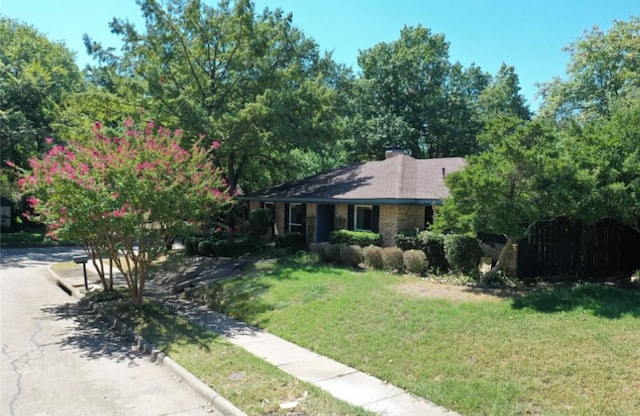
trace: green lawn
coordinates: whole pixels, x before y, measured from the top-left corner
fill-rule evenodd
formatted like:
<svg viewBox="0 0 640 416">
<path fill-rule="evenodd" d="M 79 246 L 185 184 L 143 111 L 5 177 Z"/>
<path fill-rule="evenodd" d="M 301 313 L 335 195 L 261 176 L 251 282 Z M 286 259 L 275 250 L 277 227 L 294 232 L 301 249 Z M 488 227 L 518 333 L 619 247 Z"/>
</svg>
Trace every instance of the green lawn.
<svg viewBox="0 0 640 416">
<path fill-rule="evenodd" d="M 366 372 L 465 415 L 640 415 L 640 292 L 601 285 L 557 286 L 525 291 L 500 292 L 495 296 L 476 294 L 472 290 L 439 286 L 411 277 L 371 271 L 354 271 L 312 263 L 289 261 L 249 272 L 245 278 L 228 281 L 209 289 L 209 305 L 291 341 Z"/>
<path fill-rule="evenodd" d="M 141 312 L 134 309 L 128 299 L 117 303 L 104 304 L 115 314 L 136 332 L 166 353 L 250 416 L 254 415 L 289 416 L 295 415 L 316 416 L 346 415 L 359 416 L 371 416 L 374 414 L 347 404 L 314 386 L 296 379 L 261 359 L 230 343 L 212 332 L 190 323 L 186 319 L 176 316 L 156 304 L 147 301 Z M 298 405 L 294 410 L 280 409 L 280 403 L 298 401 Z"/>
</svg>

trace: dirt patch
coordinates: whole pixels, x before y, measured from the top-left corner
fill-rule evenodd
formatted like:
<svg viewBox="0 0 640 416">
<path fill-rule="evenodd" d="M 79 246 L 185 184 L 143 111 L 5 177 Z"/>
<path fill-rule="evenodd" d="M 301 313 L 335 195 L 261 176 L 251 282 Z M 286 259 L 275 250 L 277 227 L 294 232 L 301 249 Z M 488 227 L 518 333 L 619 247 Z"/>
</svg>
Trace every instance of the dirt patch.
<svg viewBox="0 0 640 416">
<path fill-rule="evenodd" d="M 521 294 L 518 289 L 504 288 L 497 289 L 491 288 L 484 288 L 440 283 L 427 280 L 417 280 L 419 281 L 399 284 L 395 287 L 400 293 L 418 298 L 445 299 L 462 302 L 468 302 L 489 301 L 501 299 L 508 297 L 515 297 Z"/>
</svg>

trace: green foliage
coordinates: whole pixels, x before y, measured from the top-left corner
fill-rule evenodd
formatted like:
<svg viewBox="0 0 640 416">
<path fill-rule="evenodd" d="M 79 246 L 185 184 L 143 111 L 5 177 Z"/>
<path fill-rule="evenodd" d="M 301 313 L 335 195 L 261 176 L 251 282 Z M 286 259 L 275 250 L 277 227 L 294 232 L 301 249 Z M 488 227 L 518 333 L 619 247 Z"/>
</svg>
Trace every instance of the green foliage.
<svg viewBox="0 0 640 416">
<path fill-rule="evenodd" d="M 402 273 L 404 265 L 403 251 L 397 247 L 384 247 L 381 251 L 381 255 L 383 264 L 385 269 L 390 271 L 394 271 L 398 273 Z"/>
<path fill-rule="evenodd" d="M 416 238 L 419 247 L 425 254 L 428 267 L 435 273 L 445 273 L 448 269 L 448 265 L 445 254 L 444 247 L 444 235 L 442 234 L 431 231 L 423 231 L 418 234 Z"/>
<path fill-rule="evenodd" d="M 185 238 L 184 242 L 185 248 L 185 254 L 188 256 L 194 256 L 199 254 L 199 252 L 198 248 L 199 244 L 203 239 L 202 237 L 190 236 L 186 238 Z"/>
<path fill-rule="evenodd" d="M 141 0 L 139 4 L 145 19 L 141 30 L 125 19 L 114 19 L 110 24 L 111 31 L 122 40 L 121 55 L 86 38 L 85 43 L 100 65 L 89 69 L 89 75 L 95 84 L 105 90 L 166 124 L 184 126 L 186 142 L 197 139 L 201 133 L 210 141 L 220 141 L 221 147 L 215 158 L 216 165 L 221 167 L 232 191 L 241 187 L 246 193 L 293 178 L 333 167 L 339 157 L 333 146 L 324 146 L 332 142 L 339 125 L 335 123 L 337 103 L 335 87 L 348 71 L 333 62 L 330 54 L 321 54 L 317 44 L 294 25 L 292 16 L 277 9 L 257 12 L 250 0 L 224 1 L 214 6 L 195 0 Z"/>
<path fill-rule="evenodd" d="M 358 245 L 346 245 L 340 248 L 339 256 L 342 263 L 348 266 L 354 267 L 354 268 L 359 266 L 363 259 L 363 255 L 362 248 Z"/>
<path fill-rule="evenodd" d="M 473 236 L 461 234 L 449 234 L 444 237 L 444 250 L 447 261 L 452 270 L 458 272 L 465 274 L 470 274 L 476 271 L 481 257 L 483 253 L 479 240 Z"/>
<path fill-rule="evenodd" d="M 380 245 L 381 241 L 381 237 L 379 233 L 368 232 L 364 231 L 337 230 L 330 233 L 329 242 L 336 244 L 357 245 L 361 247 L 365 247 L 369 245 Z"/>
<path fill-rule="evenodd" d="M 28 166 L 28 159 L 47 150 L 45 138 L 52 136 L 52 124 L 56 117 L 66 95 L 84 88 L 80 72 L 74 61 L 73 53 L 62 43 L 51 41 L 32 27 L 5 17 L 0 17 L 0 92 L 0 137 L 2 137 L 0 151 L 3 161 L 8 160 L 23 168 Z"/>
<path fill-rule="evenodd" d="M 250 212 L 249 221 L 249 233 L 254 236 L 259 237 L 266 235 L 269 231 L 271 227 L 272 223 L 271 213 L 270 209 L 263 208 L 261 209 L 255 209 Z"/>
<path fill-rule="evenodd" d="M 210 240 L 206 239 L 201 241 L 200 241 L 197 246 L 197 252 L 200 256 L 207 257 L 213 257 L 215 253 L 214 252 L 214 243 Z"/>
<path fill-rule="evenodd" d="M 419 248 L 417 237 L 418 233 L 414 231 L 403 233 L 398 233 L 394 238 L 395 245 L 404 251 L 415 249 Z"/>
<path fill-rule="evenodd" d="M 640 88 L 640 61 L 636 58 L 640 53 L 640 17 L 635 16 L 626 21 L 616 20 L 607 32 L 603 32 L 599 27 L 595 26 L 565 48 L 570 57 L 566 77 L 557 78 L 543 86 L 541 90 L 544 100 L 541 110 L 543 116 L 559 120 L 568 120 L 576 119 L 583 121 L 598 117 L 610 118 L 612 107 L 618 100 L 637 97 L 637 92 Z"/>
<path fill-rule="evenodd" d="M 275 240 L 276 247 L 281 248 L 287 249 L 295 251 L 302 250 L 306 248 L 306 241 L 305 236 L 300 233 L 292 232 L 294 233 L 288 233 L 282 234 L 277 236 Z"/>
<path fill-rule="evenodd" d="M 255 251 L 259 246 L 259 242 L 254 238 L 249 235 L 238 235 L 232 236 L 218 240 L 214 240 L 213 245 L 213 250 L 215 255 L 225 257 L 237 257 Z"/>
<path fill-rule="evenodd" d="M 426 267 L 426 254 L 421 250 L 411 249 L 403 252 L 403 258 L 404 268 L 407 272 L 419 275 L 425 271 Z"/>
</svg>

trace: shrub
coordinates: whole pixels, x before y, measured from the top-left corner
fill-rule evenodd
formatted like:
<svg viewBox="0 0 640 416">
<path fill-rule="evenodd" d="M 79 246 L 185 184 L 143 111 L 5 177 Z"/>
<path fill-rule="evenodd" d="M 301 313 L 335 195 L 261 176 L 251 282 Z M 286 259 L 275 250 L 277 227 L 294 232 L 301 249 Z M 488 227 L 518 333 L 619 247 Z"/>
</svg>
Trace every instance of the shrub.
<svg viewBox="0 0 640 416">
<path fill-rule="evenodd" d="M 220 240 L 214 242 L 213 247 L 214 251 L 218 256 L 227 257 L 237 257 L 246 253 L 256 250 L 259 246 L 256 240 L 247 235 L 240 235 L 237 236 Z"/>
<path fill-rule="evenodd" d="M 366 266 L 377 270 L 381 270 L 385 267 L 382 258 L 382 248 L 378 246 L 371 245 L 363 248 L 363 255 L 364 261 Z"/>
<path fill-rule="evenodd" d="M 398 233 L 394 238 L 395 245 L 399 248 L 404 251 L 416 249 L 419 249 L 417 238 L 417 234 L 414 230 L 410 232 L 402 233 Z"/>
<path fill-rule="evenodd" d="M 371 245 L 379 245 L 381 242 L 381 237 L 379 233 L 368 232 L 364 231 L 337 230 L 330 233 L 329 243 L 351 245 L 357 245 L 361 247 L 365 247 Z"/>
<path fill-rule="evenodd" d="M 198 248 L 198 244 L 203 240 L 201 237 L 191 236 L 187 237 L 184 241 L 185 249 L 185 255 L 190 256 L 194 256 L 199 254 Z"/>
<path fill-rule="evenodd" d="M 361 247 L 357 245 L 346 245 L 340 248 L 340 259 L 344 265 L 355 267 L 358 267 L 362 261 L 363 256 Z"/>
<path fill-rule="evenodd" d="M 426 263 L 426 254 L 421 250 L 412 249 L 404 252 L 403 255 L 403 261 L 406 272 L 417 274 L 421 274 L 424 272 Z"/>
<path fill-rule="evenodd" d="M 384 247 L 381 251 L 381 255 L 383 264 L 385 269 L 402 273 L 403 269 L 403 253 L 401 249 L 397 247 Z"/>
<path fill-rule="evenodd" d="M 198 243 L 197 250 L 199 255 L 201 256 L 208 257 L 212 257 L 214 254 L 214 245 L 212 241 L 210 240 L 203 240 Z"/>
<path fill-rule="evenodd" d="M 476 270 L 483 253 L 479 240 L 476 237 L 462 234 L 445 235 L 444 242 L 444 249 L 447 261 L 453 270 L 466 274 L 474 272 Z"/>
<path fill-rule="evenodd" d="M 306 243 L 305 236 L 300 233 L 292 232 L 294 233 L 287 233 L 277 236 L 275 242 L 276 247 L 295 251 L 305 249 Z"/>
<path fill-rule="evenodd" d="M 311 243 L 309 246 L 309 250 L 313 253 L 318 255 L 320 261 L 328 261 L 328 251 L 330 244 L 331 243 L 325 242 L 321 242 L 317 243 Z"/>
<path fill-rule="evenodd" d="M 326 252 L 326 256 L 329 262 L 340 263 L 341 259 L 340 257 L 340 253 L 341 249 L 346 245 L 342 244 L 330 244 Z"/>
<path fill-rule="evenodd" d="M 272 224 L 271 211 L 265 207 L 260 209 L 256 209 L 251 211 L 249 216 L 249 220 L 248 229 L 250 235 L 257 237 L 262 237 L 268 233 Z"/>
<path fill-rule="evenodd" d="M 428 266 L 434 273 L 445 272 L 449 269 L 444 250 L 444 235 L 430 231 L 421 231 L 417 237 L 417 241 L 421 250 L 425 252 Z"/>
</svg>

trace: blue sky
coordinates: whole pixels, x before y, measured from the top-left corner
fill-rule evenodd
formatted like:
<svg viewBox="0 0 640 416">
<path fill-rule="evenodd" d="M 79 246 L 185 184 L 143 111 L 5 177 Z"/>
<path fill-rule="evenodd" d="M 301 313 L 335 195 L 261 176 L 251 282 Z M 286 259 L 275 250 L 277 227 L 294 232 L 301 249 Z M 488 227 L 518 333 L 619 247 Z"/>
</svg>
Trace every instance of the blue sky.
<svg viewBox="0 0 640 416">
<path fill-rule="evenodd" d="M 443 33 L 450 44 L 450 58 L 452 62 L 459 61 L 465 66 L 474 63 L 494 75 L 503 62 L 514 66 L 519 76 L 523 93 L 534 110 L 540 102 L 533 100 L 538 90 L 535 84 L 563 76 L 569 56 L 562 48 L 579 37 L 585 30 L 597 25 L 606 31 L 614 19 L 623 20 L 640 15 L 640 1 L 635 0 L 255 0 L 257 10 L 280 7 L 286 12 L 292 12 L 294 24 L 317 41 L 321 49 L 333 51 L 335 60 L 357 69 L 358 51 L 368 49 L 377 43 L 397 40 L 403 26 L 424 25 L 436 33 Z M 76 55 L 80 68 L 90 62 L 81 40 L 84 33 L 106 45 L 119 47 L 120 41 L 109 32 L 108 23 L 113 17 L 127 18 L 138 26 L 142 25 L 141 13 L 134 0 L 0 0 L 0 14 L 28 23 L 52 40 L 64 42 Z M 212 6 L 217 0 L 203 0 Z"/>
</svg>

